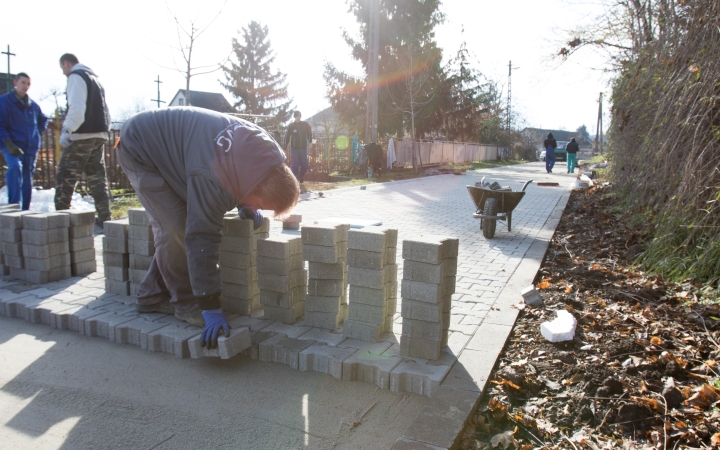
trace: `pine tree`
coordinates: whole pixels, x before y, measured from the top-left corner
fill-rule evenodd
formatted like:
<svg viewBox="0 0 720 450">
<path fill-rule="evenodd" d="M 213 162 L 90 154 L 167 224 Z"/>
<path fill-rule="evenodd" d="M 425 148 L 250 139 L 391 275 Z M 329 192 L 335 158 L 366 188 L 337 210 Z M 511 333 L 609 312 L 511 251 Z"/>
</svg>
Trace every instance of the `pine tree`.
<svg viewBox="0 0 720 450">
<path fill-rule="evenodd" d="M 238 101 L 233 105 L 240 111 L 247 114 L 270 115 L 276 116 L 279 122 L 286 122 L 290 117 L 290 105 L 292 101 L 288 96 L 288 91 L 285 74 L 275 71 L 271 67 L 275 60 L 275 55 L 271 48 L 268 27 L 263 25 L 256 21 L 252 21 L 242 29 L 242 43 L 237 39 L 233 37 L 233 50 L 238 63 L 232 62 L 223 68 L 227 82 L 222 84 Z"/>
</svg>

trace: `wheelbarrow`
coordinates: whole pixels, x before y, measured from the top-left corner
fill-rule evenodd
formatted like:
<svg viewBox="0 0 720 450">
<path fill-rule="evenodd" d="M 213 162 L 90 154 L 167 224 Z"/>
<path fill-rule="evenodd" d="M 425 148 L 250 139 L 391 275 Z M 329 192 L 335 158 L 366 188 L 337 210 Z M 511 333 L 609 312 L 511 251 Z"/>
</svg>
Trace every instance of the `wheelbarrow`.
<svg viewBox="0 0 720 450">
<path fill-rule="evenodd" d="M 513 191 L 508 187 L 502 187 L 494 189 L 470 185 L 466 186 L 471 197 L 476 207 L 476 211 L 472 217 L 481 219 L 480 227 L 485 238 L 490 239 L 494 237 L 498 220 L 507 221 L 507 225 L 508 231 L 511 231 L 512 221 L 512 212 L 516 207 L 524 196 L 526 187 L 534 180 L 530 180 L 525 183 L 520 191 Z"/>
</svg>

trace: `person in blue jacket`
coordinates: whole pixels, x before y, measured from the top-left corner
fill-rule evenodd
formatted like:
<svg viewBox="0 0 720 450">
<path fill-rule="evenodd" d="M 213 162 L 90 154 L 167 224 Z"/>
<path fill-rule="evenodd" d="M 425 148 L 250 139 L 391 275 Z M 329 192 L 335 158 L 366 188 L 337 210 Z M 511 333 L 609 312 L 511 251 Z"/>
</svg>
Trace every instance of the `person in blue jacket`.
<svg viewBox="0 0 720 450">
<path fill-rule="evenodd" d="M 0 96 L 0 145 L 7 165 L 6 182 L 9 204 L 22 203 L 22 210 L 28 210 L 30 205 L 32 192 L 32 179 L 35 172 L 35 164 L 38 150 L 40 146 L 41 134 L 47 128 L 47 118 L 42 112 L 38 104 L 31 100 L 27 93 L 31 85 L 30 77 L 26 73 L 20 72 L 15 77 L 13 81 L 14 89 L 5 95 Z"/>
</svg>

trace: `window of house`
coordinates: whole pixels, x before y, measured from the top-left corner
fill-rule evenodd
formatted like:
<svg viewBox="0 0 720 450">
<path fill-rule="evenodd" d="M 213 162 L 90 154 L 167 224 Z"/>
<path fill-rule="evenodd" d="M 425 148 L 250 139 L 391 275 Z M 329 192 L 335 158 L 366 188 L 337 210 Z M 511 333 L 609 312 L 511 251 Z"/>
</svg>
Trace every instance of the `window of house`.
<svg viewBox="0 0 720 450">
<path fill-rule="evenodd" d="M 179 106 L 184 106 L 184 99 L 180 98 L 179 101 Z"/>
</svg>

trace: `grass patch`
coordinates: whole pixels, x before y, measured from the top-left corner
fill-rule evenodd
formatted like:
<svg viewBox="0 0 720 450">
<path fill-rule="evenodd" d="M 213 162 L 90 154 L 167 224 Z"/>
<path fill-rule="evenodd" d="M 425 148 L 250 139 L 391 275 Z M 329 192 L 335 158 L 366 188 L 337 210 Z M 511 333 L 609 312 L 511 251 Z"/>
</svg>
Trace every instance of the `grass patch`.
<svg viewBox="0 0 720 450">
<path fill-rule="evenodd" d="M 128 214 L 128 209 L 133 208 L 141 208 L 143 207 L 138 199 L 136 195 L 127 195 L 113 199 L 110 205 L 112 217 L 113 220 L 117 220 L 127 218 Z"/>
</svg>

